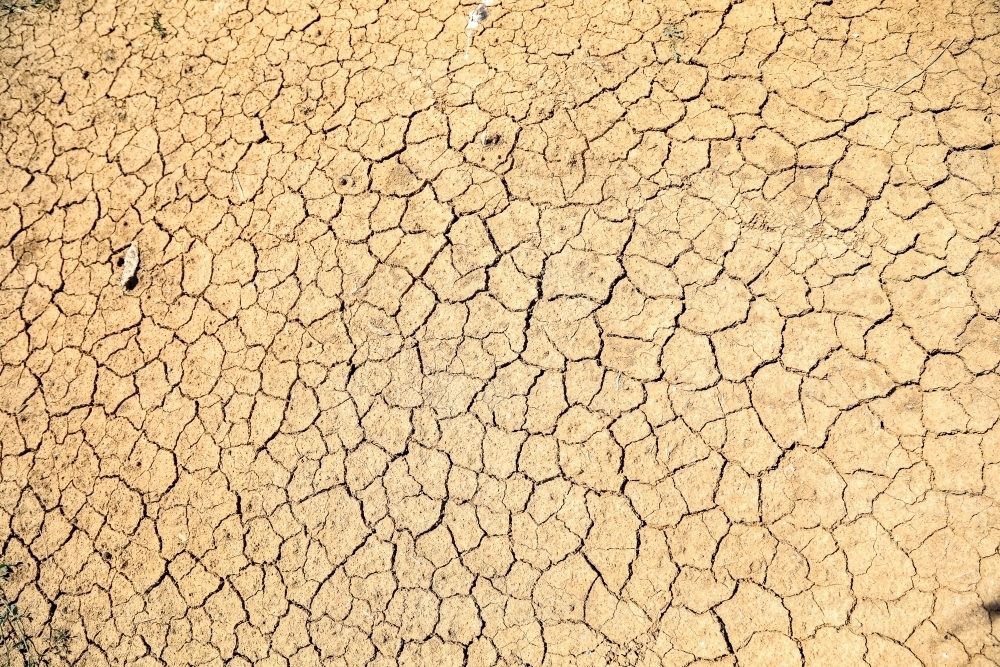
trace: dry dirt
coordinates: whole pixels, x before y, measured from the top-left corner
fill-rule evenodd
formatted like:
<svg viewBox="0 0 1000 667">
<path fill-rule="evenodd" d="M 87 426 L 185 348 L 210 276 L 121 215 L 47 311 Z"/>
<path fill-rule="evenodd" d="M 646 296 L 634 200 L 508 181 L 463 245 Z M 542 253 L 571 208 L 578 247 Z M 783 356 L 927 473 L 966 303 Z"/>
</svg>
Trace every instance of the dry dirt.
<svg viewBox="0 0 1000 667">
<path fill-rule="evenodd" d="M 0 22 L 0 536 L 5 560 L 21 564 L 4 589 L 27 613 L 42 646 L 56 629 L 70 632 L 64 659 L 78 665 L 560 665 L 892 667 L 1000 664 L 1000 145 L 1000 6 L 993 0 L 689 1 L 501 0 L 465 52 L 469 4 L 426 2 L 167 1 L 164 5 L 66 0 L 60 9 L 14 13 Z M 133 240 L 141 251 L 137 280 L 120 287 L 123 257 Z"/>
</svg>

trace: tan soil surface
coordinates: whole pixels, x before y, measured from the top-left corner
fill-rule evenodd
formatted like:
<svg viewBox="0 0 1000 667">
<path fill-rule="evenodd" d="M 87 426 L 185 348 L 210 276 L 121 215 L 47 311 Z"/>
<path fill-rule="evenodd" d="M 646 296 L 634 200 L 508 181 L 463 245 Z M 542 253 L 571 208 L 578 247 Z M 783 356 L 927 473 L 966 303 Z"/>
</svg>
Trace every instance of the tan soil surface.
<svg viewBox="0 0 1000 667">
<path fill-rule="evenodd" d="M 446 1 L 334 2 L 68 0 L 55 12 L 37 8 L 0 21 L 0 536 L 5 560 L 22 564 L 5 587 L 43 646 L 54 630 L 69 630 L 64 659 L 79 665 L 559 665 L 891 667 L 1000 664 L 1000 162 L 1000 4 L 906 0 L 578 1 L 501 0 L 465 49 L 470 5 Z M 140 252 L 138 274 L 122 288 L 125 254 L 134 241 Z"/>
</svg>

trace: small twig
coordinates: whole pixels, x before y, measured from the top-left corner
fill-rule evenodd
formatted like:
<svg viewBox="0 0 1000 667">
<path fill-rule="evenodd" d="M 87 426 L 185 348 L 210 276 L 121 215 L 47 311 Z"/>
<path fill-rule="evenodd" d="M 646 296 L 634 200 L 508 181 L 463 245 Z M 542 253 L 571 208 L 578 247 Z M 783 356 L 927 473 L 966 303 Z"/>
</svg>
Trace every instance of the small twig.
<svg viewBox="0 0 1000 667">
<path fill-rule="evenodd" d="M 926 72 L 951 46 L 956 40 L 954 37 L 937 55 L 934 59 L 929 62 L 924 68 L 891 90 L 895 92 L 901 88 Z"/>
<path fill-rule="evenodd" d="M 234 180 L 240 195 L 243 203 L 245 204 L 247 200 L 241 184 L 239 180 L 236 172 L 234 172 L 233 175 Z"/>
</svg>

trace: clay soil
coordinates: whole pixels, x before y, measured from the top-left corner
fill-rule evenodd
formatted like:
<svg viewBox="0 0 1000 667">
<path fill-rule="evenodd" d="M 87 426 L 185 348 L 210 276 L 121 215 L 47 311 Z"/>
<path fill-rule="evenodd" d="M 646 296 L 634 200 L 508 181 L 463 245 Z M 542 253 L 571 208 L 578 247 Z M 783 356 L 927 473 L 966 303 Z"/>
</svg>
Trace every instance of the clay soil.
<svg viewBox="0 0 1000 667">
<path fill-rule="evenodd" d="M 465 46 L 470 5 L 447 0 L 349 2 L 64 0 L 60 7 L 4 7 L 0 25 L 0 518 L 1 559 L 18 565 L 2 589 L 28 616 L 26 628 L 54 665 L 478 666 L 851 667 L 1000 666 L 1000 5 L 994 0 L 749 0 L 743 1 L 501 0 Z M 141 256 L 137 275 L 122 287 L 123 258 L 134 241 Z"/>
</svg>

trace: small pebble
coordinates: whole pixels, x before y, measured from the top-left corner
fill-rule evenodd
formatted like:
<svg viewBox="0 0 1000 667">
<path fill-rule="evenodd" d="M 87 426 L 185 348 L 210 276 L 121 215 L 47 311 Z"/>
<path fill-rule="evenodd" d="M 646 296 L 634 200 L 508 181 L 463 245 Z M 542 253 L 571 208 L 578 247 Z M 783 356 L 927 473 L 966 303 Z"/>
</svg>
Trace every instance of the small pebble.
<svg viewBox="0 0 1000 667">
<path fill-rule="evenodd" d="M 122 271 L 122 276 L 120 282 L 120 286 L 124 287 L 135 275 L 139 265 L 139 250 L 137 245 L 134 241 L 126 251 Z"/>
</svg>

